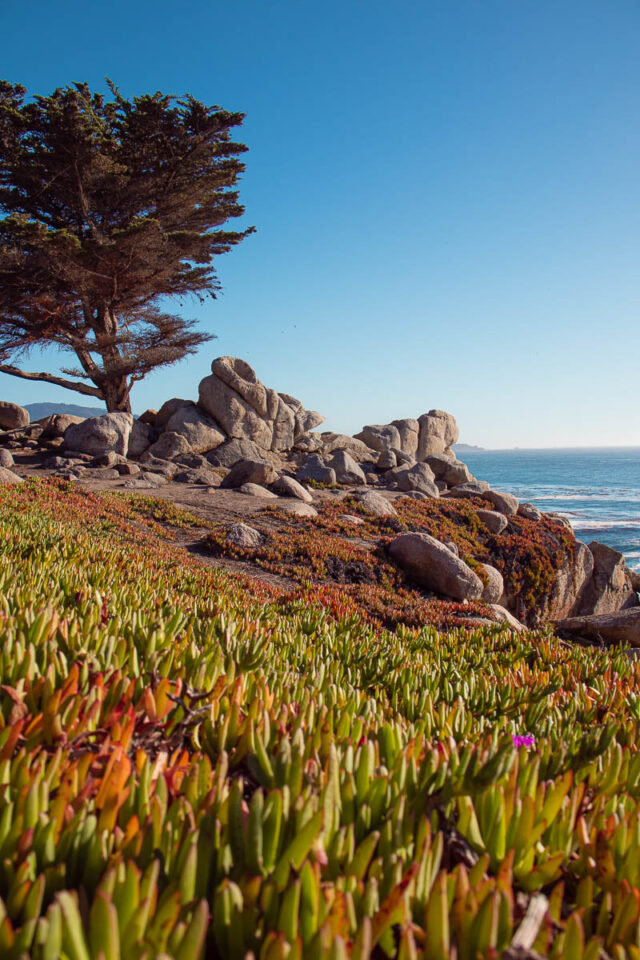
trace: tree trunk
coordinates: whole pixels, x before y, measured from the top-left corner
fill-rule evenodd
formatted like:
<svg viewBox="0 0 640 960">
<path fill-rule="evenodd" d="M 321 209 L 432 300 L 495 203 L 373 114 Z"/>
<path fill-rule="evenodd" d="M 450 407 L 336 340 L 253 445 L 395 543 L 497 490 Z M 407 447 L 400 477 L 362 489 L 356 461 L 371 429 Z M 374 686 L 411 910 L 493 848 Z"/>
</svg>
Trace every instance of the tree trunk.
<svg viewBox="0 0 640 960">
<path fill-rule="evenodd" d="M 108 412 L 126 412 L 131 413 L 130 401 L 129 397 L 131 386 L 126 375 L 118 375 L 117 370 L 121 366 L 122 356 L 117 346 L 118 320 L 113 310 L 108 306 L 100 313 L 100 320 L 99 329 L 95 331 L 100 353 L 103 361 L 104 375 L 101 379 L 101 387 Z"/>
<path fill-rule="evenodd" d="M 101 388 L 107 408 L 107 412 L 126 412 L 131 413 L 130 394 L 130 387 L 125 376 L 103 383 Z"/>
</svg>

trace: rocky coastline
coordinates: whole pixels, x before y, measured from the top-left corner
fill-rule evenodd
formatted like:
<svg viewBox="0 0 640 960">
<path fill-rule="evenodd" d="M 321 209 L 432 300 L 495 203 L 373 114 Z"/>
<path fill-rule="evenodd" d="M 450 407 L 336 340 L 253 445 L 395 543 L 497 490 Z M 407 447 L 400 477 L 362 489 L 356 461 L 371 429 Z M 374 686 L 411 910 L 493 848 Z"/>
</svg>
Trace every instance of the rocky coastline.
<svg viewBox="0 0 640 960">
<path fill-rule="evenodd" d="M 55 477 L 94 489 L 123 489 L 179 499 L 175 491 L 188 491 L 191 509 L 206 503 L 209 517 L 216 514 L 216 497 L 225 498 L 218 531 L 209 538 L 210 553 L 275 570 L 285 577 L 298 567 L 275 558 L 275 536 L 305 532 L 318 544 L 326 537 L 316 582 L 353 587 L 385 578 L 389 591 L 411 589 L 417 602 L 436 600 L 455 605 L 462 623 L 508 622 L 512 628 L 550 624 L 559 635 L 579 642 L 640 647 L 639 577 L 627 568 L 623 556 L 604 544 L 578 542 L 565 518 L 529 505 L 473 476 L 452 448 L 460 436 L 454 416 L 437 409 L 386 424 L 367 424 L 354 436 L 318 431 L 325 418 L 295 398 L 266 387 L 249 364 L 239 358 L 219 357 L 212 362 L 211 374 L 200 383 L 197 400 L 174 398 L 136 418 L 120 412 L 85 419 L 60 413 L 32 422 L 24 407 L 0 402 L 0 483 L 19 483 L 28 476 Z M 343 544 L 363 555 L 339 561 Z M 273 517 L 281 517 L 279 531 Z"/>
</svg>

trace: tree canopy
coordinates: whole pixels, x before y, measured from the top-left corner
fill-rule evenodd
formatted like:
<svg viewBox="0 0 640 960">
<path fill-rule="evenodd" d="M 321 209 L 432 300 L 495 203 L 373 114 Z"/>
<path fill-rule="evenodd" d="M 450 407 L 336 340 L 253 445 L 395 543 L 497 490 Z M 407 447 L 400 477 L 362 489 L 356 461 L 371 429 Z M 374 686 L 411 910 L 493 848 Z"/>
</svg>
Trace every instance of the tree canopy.
<svg viewBox="0 0 640 960">
<path fill-rule="evenodd" d="M 245 213 L 236 188 L 246 146 L 231 139 L 231 131 L 243 122 L 244 114 L 205 105 L 189 95 L 177 98 L 158 92 L 128 100 L 109 82 L 110 97 L 91 92 L 86 83 L 77 83 L 28 100 L 23 86 L 0 81 L 0 371 L 26 379 L 50 382 L 105 401 L 108 410 L 130 410 L 130 388 L 153 369 L 176 362 L 212 338 L 189 321 L 162 308 L 166 297 L 215 297 L 221 287 L 211 261 L 240 242 L 253 228 L 238 232 L 222 229 L 226 222 Z M 48 344 L 75 354 L 79 366 L 62 370 L 63 375 L 22 370 L 21 361 L 32 348 Z"/>
</svg>

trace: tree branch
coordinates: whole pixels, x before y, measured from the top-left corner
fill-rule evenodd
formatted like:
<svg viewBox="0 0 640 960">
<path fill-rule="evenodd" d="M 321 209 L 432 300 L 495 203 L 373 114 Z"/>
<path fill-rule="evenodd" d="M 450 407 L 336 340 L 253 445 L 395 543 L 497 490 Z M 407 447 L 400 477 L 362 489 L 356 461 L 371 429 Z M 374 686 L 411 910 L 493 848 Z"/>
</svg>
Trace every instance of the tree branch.
<svg viewBox="0 0 640 960">
<path fill-rule="evenodd" d="M 104 399 L 101 390 L 96 387 L 91 387 L 83 383 L 71 381 L 45 372 L 31 372 L 23 371 L 16 367 L 5 364 L 0 364 L 0 372 L 28 380 L 43 381 L 90 396 L 96 397 L 102 400 Z"/>
</svg>

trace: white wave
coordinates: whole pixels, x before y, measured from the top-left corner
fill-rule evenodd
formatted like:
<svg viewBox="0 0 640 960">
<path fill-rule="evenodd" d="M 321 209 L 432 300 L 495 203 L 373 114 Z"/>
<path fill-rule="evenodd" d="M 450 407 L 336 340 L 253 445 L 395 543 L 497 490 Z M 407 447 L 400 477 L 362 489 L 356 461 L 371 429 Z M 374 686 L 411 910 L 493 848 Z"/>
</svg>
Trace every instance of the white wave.
<svg viewBox="0 0 640 960">
<path fill-rule="evenodd" d="M 574 529 L 584 530 L 595 529 L 605 529 L 617 527 L 621 527 L 632 528 L 640 526 L 640 518 L 633 518 L 612 520 L 598 519 L 586 519 L 569 517 L 571 524 Z"/>
</svg>

